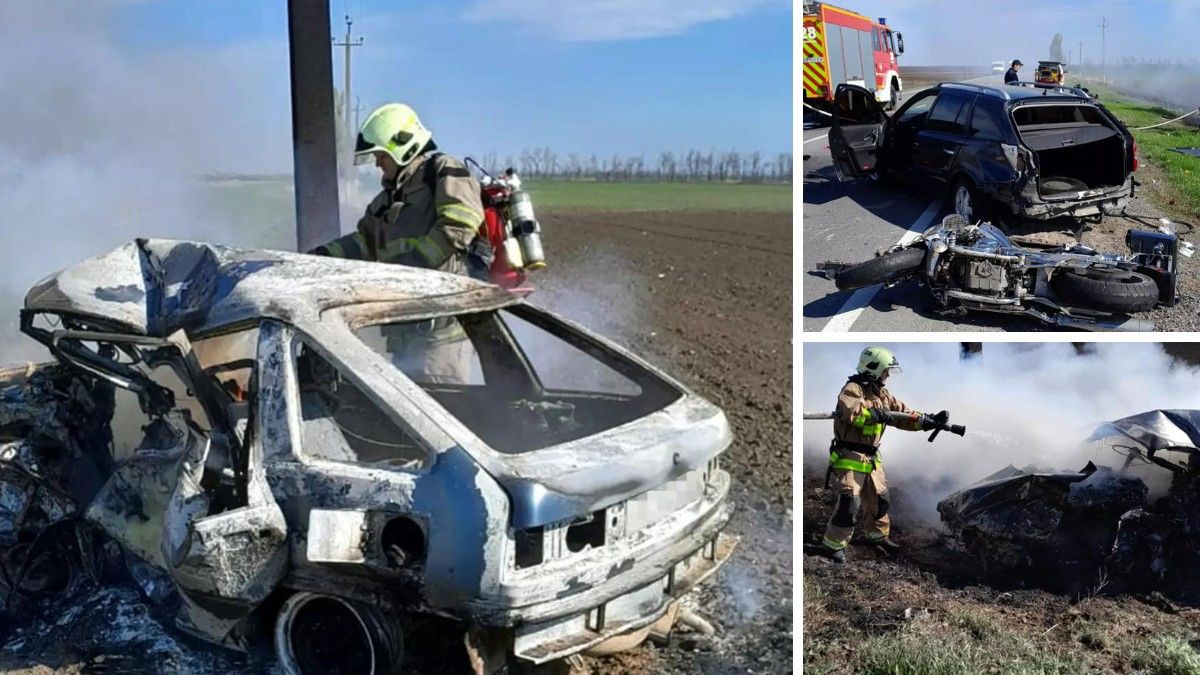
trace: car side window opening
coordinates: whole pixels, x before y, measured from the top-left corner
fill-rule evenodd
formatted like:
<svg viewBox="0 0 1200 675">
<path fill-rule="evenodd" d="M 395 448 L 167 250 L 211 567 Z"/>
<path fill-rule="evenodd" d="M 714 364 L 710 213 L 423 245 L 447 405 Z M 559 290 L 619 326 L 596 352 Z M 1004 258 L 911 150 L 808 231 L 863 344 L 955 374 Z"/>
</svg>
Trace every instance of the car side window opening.
<svg viewBox="0 0 1200 675">
<path fill-rule="evenodd" d="M 996 118 L 989 110 L 977 105 L 971 119 L 969 135 L 972 139 L 982 140 L 1003 141 L 1004 137 L 999 123 Z"/>
<path fill-rule="evenodd" d="M 846 95 L 837 96 L 837 112 L 840 124 L 847 126 L 875 124 L 881 122 L 879 108 L 873 105 L 873 101 L 865 96 L 859 91 L 850 90 Z"/>
<path fill-rule="evenodd" d="M 444 371 L 455 370 L 459 377 L 434 379 L 427 376 L 422 353 L 435 345 L 388 340 L 386 335 L 410 330 L 417 322 L 398 322 L 360 328 L 354 332 L 365 345 L 383 356 L 493 449 L 505 453 L 520 453 L 574 440 L 638 419 L 673 402 L 681 393 L 641 366 L 588 340 L 585 336 L 525 307 L 446 317 L 444 329 L 464 336 L 453 355 L 442 354 Z"/>
<path fill-rule="evenodd" d="M 966 102 L 965 98 L 954 92 L 947 92 L 940 95 L 931 110 L 925 127 L 927 130 L 959 135 L 964 131 L 959 121 L 959 116 Z"/>
<path fill-rule="evenodd" d="M 914 99 L 902 113 L 896 123 L 898 125 L 902 125 L 919 124 L 927 115 L 932 107 L 936 98 L 933 94 L 927 94 L 922 98 Z"/>
<path fill-rule="evenodd" d="M 301 407 L 301 448 L 305 455 L 317 459 L 413 470 L 421 469 L 430 455 L 413 435 L 402 428 L 359 387 L 314 349 L 298 341 L 296 361 Z"/>
</svg>

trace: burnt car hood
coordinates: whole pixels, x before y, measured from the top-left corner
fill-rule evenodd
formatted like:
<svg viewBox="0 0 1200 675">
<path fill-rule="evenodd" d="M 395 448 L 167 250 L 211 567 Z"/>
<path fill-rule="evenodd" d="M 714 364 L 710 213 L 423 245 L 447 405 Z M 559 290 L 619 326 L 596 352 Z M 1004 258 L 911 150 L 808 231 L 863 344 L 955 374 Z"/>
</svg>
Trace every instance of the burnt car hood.
<svg viewBox="0 0 1200 675">
<path fill-rule="evenodd" d="M 410 267 L 194 242 L 139 238 L 105 254 L 90 258 L 56 273 L 35 284 L 25 297 L 26 312 L 64 314 L 91 319 L 109 329 L 163 338 L 180 329 L 190 333 L 212 330 L 243 321 L 272 317 L 293 324 L 300 316 L 314 321 L 325 308 L 359 302 L 429 303 L 449 297 L 480 296 L 472 301 L 486 306 L 513 301 L 513 296 L 495 286 L 461 276 Z"/>
<path fill-rule="evenodd" d="M 1167 449 L 1200 450 L 1200 410 L 1166 409 L 1157 409 L 1120 419 L 1100 425 L 1089 440 L 1099 440 L 1116 435 L 1120 435 L 1136 442 L 1151 452 Z"/>
</svg>

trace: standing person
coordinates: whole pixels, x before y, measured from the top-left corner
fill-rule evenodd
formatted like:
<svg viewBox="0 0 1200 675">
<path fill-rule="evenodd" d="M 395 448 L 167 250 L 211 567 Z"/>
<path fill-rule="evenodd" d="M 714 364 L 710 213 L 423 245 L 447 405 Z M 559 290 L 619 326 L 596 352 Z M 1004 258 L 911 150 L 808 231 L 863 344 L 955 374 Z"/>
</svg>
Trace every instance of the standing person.
<svg viewBox="0 0 1200 675">
<path fill-rule="evenodd" d="M 424 127 L 411 107 L 397 102 L 378 107 L 364 120 L 357 138 L 355 152 L 356 165 L 372 161 L 382 172 L 382 190 L 367 207 L 354 232 L 314 248 L 311 254 L 407 265 L 464 275 L 482 269 L 483 276 L 491 262 L 491 251 L 485 237 L 476 238 L 484 219 L 480 185 L 461 161 L 438 151 L 431 132 Z M 451 317 L 409 325 L 384 326 L 388 351 L 396 365 L 409 374 L 433 382 L 466 382 L 470 344 L 457 321 Z"/>
<path fill-rule="evenodd" d="M 899 546 L 890 540 L 889 498 L 880 449 L 885 425 L 911 431 L 933 429 L 945 424 L 949 417 L 946 411 L 930 416 L 912 410 L 887 390 L 885 384 L 891 371 L 901 372 L 899 363 L 890 351 L 881 347 L 869 347 L 862 352 L 855 375 L 850 377 L 839 393 L 834 414 L 834 439 L 832 443 L 827 485 L 831 479 L 837 499 L 822 542 L 808 547 L 810 553 L 825 555 L 839 563 L 845 562 L 844 549 L 851 539 L 861 505 L 867 540 L 889 553 L 898 552 Z"/>
<path fill-rule="evenodd" d="M 1019 59 L 1014 59 L 1011 63 L 1009 68 L 1004 75 L 1004 84 L 1010 84 L 1015 83 L 1019 81 L 1018 71 L 1023 64 Z"/>
</svg>

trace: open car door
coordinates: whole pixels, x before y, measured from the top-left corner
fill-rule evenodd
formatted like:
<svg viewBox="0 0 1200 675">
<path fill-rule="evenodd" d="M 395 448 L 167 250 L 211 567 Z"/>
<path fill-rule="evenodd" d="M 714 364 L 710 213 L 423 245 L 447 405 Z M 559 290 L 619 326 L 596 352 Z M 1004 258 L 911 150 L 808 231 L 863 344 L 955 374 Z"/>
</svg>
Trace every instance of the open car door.
<svg viewBox="0 0 1200 675">
<path fill-rule="evenodd" d="M 828 135 L 829 145 L 835 171 L 840 181 L 847 181 L 867 176 L 875 170 L 883 143 L 887 118 L 881 106 L 875 101 L 873 93 L 862 87 L 843 83 L 838 85 L 835 93 L 832 125 Z"/>
<path fill-rule="evenodd" d="M 234 630 L 273 590 L 288 570 L 287 523 L 269 488 L 262 467 L 262 430 L 258 424 L 254 394 L 257 381 L 276 376 L 263 364 L 256 364 L 250 387 L 251 396 L 244 427 L 235 420 L 236 403 L 208 371 L 203 370 L 183 329 L 164 337 L 95 330 L 88 320 L 65 315 L 57 318 L 64 328 L 49 330 L 33 326 L 31 314 L 23 314 L 23 330 L 48 346 L 56 357 L 86 373 L 136 394 L 142 409 L 152 421 L 144 429 L 146 438 L 129 458 L 121 460 L 88 507 L 85 518 L 98 525 L 142 562 L 167 573 L 183 600 L 180 627 L 233 647 L 241 640 Z M 159 366 L 169 368 L 198 403 L 211 429 L 205 430 L 178 409 L 174 392 L 154 377 Z M 259 331 L 259 345 L 276 339 L 277 327 L 266 325 Z"/>
</svg>

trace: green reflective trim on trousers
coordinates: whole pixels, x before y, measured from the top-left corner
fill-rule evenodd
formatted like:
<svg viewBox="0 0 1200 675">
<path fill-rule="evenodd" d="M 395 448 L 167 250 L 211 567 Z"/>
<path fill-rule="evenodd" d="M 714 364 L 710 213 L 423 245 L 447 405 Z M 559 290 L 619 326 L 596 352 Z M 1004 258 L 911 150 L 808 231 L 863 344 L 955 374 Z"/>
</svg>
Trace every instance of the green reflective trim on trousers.
<svg viewBox="0 0 1200 675">
<path fill-rule="evenodd" d="M 848 470 L 860 473 L 868 474 L 874 471 L 876 461 L 860 461 L 842 457 L 836 452 L 831 452 L 830 457 L 830 465 L 835 470 Z"/>
<path fill-rule="evenodd" d="M 837 541 L 825 536 L 823 539 L 822 544 L 826 547 L 834 551 L 842 550 L 846 547 L 847 543 Z"/>
<path fill-rule="evenodd" d="M 885 539 L 889 536 L 884 533 L 874 532 L 870 532 L 865 535 L 868 540 L 877 542 Z"/>
</svg>

